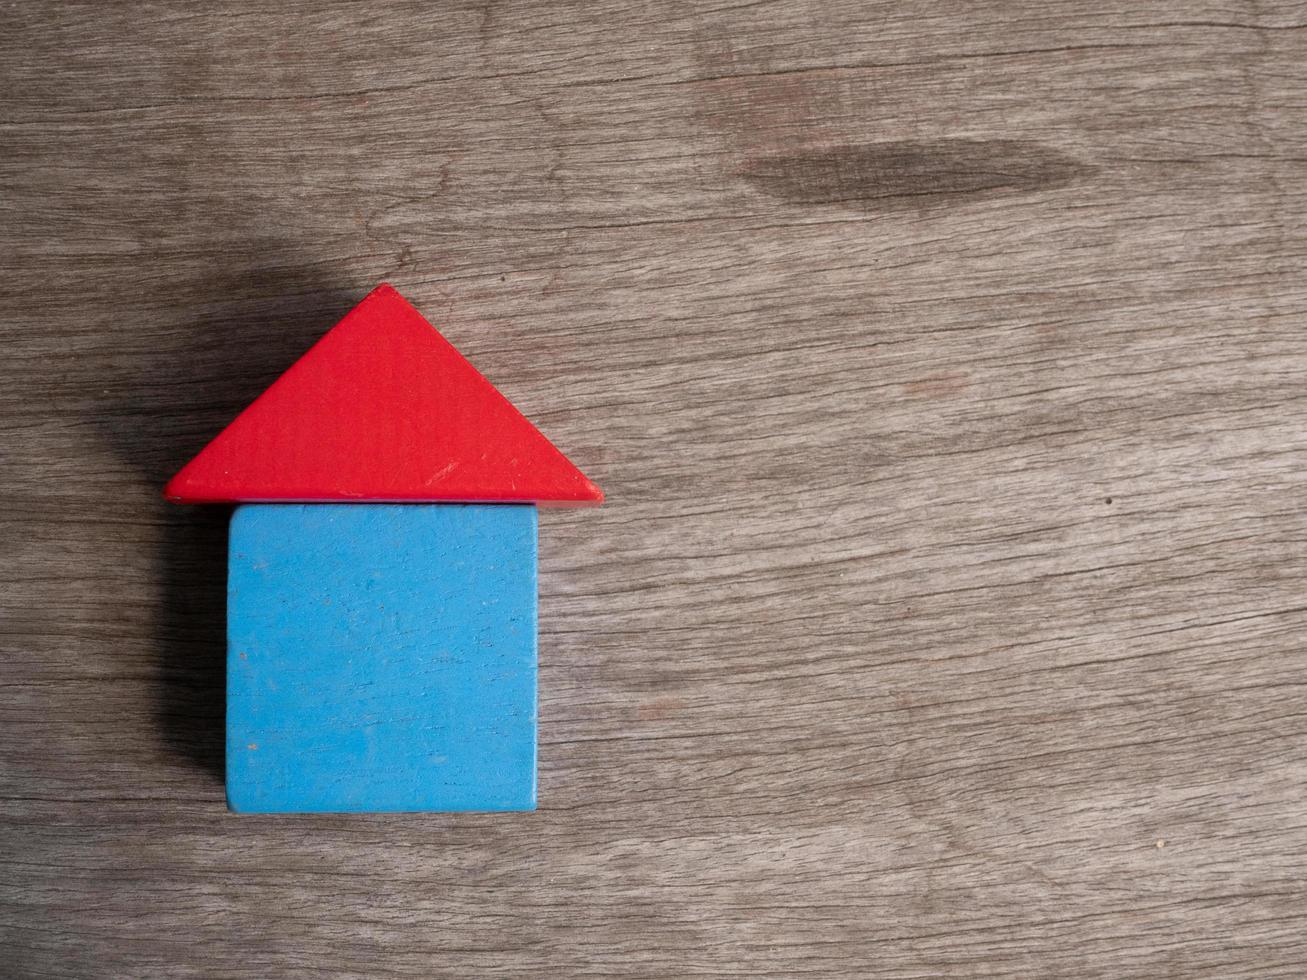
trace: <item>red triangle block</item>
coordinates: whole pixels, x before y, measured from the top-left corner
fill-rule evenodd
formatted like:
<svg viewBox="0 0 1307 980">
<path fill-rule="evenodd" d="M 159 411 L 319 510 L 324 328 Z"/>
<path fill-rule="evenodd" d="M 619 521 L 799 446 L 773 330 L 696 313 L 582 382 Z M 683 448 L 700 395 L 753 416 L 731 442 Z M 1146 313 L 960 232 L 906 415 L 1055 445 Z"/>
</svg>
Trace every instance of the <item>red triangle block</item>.
<svg viewBox="0 0 1307 980">
<path fill-rule="evenodd" d="M 604 495 L 390 285 L 378 286 L 226 428 L 166 485 L 165 497 L 181 503 L 381 501 L 524 502 L 570 506 L 601 503 Z"/>
</svg>

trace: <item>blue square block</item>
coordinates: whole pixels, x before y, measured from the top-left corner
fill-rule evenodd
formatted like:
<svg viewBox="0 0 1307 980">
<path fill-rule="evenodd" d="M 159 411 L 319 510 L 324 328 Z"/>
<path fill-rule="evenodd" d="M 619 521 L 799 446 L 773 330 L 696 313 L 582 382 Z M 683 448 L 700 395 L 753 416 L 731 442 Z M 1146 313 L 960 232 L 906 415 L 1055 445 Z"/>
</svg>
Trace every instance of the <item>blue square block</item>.
<svg viewBox="0 0 1307 980">
<path fill-rule="evenodd" d="M 534 810 L 536 793 L 536 511 L 534 506 L 422 504 L 269 504 L 237 507 L 230 530 L 228 626 L 227 791 L 230 809 L 241 812 Z"/>
</svg>

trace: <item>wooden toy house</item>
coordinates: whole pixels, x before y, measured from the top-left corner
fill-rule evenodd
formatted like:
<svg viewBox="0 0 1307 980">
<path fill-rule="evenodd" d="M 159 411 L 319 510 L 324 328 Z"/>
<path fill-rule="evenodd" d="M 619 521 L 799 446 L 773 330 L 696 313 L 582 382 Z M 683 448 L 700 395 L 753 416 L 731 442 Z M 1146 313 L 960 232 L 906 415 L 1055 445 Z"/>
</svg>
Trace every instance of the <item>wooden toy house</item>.
<svg viewBox="0 0 1307 980">
<path fill-rule="evenodd" d="M 229 544 L 227 772 L 228 806 L 242 812 L 534 809 L 535 800 L 536 710 L 536 505 L 571 506 L 601 503 L 602 493 L 391 287 L 375 289 L 169 482 L 164 495 L 177 503 L 236 503 Z"/>
</svg>

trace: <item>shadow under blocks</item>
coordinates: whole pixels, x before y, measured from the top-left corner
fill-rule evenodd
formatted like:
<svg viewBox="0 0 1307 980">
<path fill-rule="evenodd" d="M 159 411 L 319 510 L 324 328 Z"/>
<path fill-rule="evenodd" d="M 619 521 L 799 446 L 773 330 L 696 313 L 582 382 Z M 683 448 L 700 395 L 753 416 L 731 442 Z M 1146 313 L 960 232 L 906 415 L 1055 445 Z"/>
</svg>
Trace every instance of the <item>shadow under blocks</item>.
<svg viewBox="0 0 1307 980">
<path fill-rule="evenodd" d="M 160 683 L 158 720 L 164 746 L 204 771 L 220 784 L 225 781 L 226 647 L 226 605 L 228 525 L 231 507 L 168 508 L 175 516 L 165 529 L 162 547 L 164 586 L 162 601 Z"/>
</svg>

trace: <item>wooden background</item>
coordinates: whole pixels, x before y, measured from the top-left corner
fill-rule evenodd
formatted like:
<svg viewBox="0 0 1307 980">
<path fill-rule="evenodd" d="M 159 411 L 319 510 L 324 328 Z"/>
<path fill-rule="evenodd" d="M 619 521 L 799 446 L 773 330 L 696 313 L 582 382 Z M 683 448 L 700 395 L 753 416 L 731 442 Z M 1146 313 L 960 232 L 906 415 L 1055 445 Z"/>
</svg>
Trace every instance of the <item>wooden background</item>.
<svg viewBox="0 0 1307 980">
<path fill-rule="evenodd" d="M 0 974 L 7 977 L 1302 977 L 1307 969 L 1307 530 L 1302 483 L 1307 433 L 1307 4 L 1265 2 L 756 2 L 118 3 L 7 3 L 0 21 Z M 224 512 L 164 505 L 160 484 L 372 285 L 390 279 L 609 493 L 602 511 L 547 511 L 541 523 L 541 810 L 533 815 L 236 817 L 224 812 L 221 782 Z"/>
</svg>

